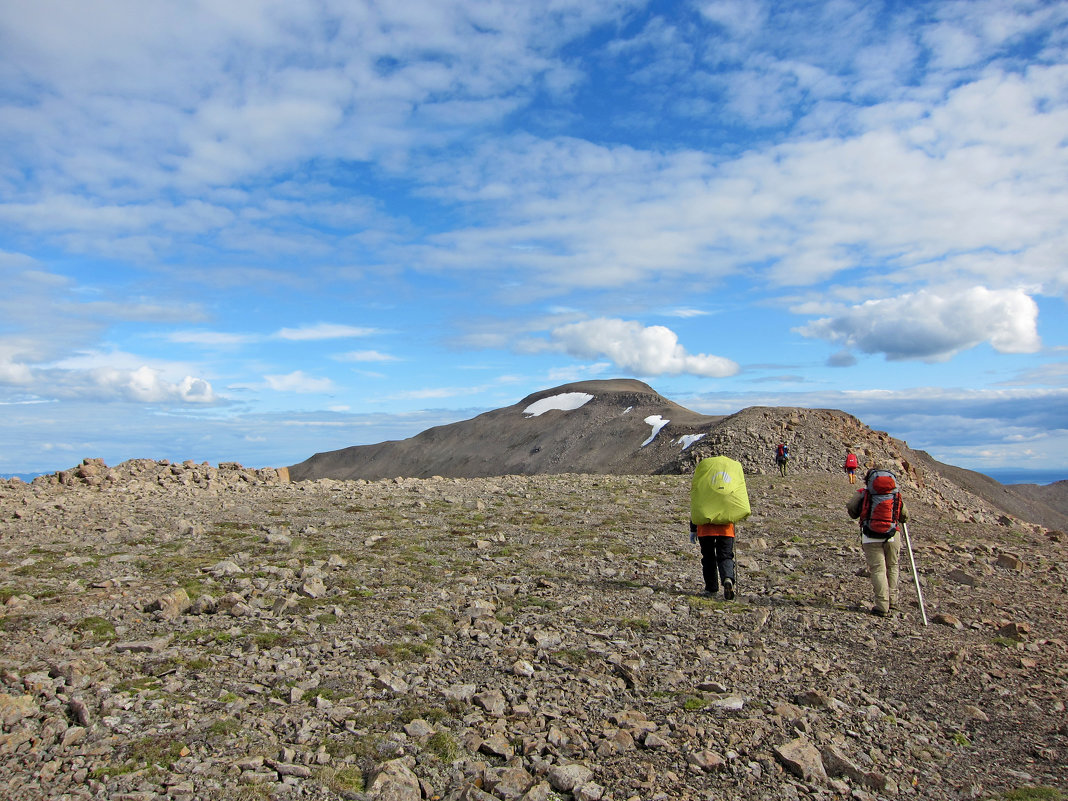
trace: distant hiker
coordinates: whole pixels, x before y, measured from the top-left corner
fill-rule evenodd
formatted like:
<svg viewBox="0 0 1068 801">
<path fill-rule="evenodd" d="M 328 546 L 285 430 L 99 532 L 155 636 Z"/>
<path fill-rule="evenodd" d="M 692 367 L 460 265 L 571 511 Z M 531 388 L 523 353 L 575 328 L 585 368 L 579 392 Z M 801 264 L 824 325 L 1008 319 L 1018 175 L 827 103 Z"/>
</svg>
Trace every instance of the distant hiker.
<svg viewBox="0 0 1068 801">
<path fill-rule="evenodd" d="M 700 544 L 702 557 L 701 562 L 706 595 L 716 595 L 722 583 L 725 600 L 734 600 L 737 580 L 734 561 L 735 524 L 746 519 L 751 513 L 742 467 L 739 462 L 724 456 L 713 456 L 702 460 L 696 467 L 691 485 L 690 539 Z"/>
<path fill-rule="evenodd" d="M 855 484 L 855 473 L 858 466 L 858 459 L 855 453 L 851 452 L 847 452 L 844 464 L 844 469 L 848 476 L 850 484 Z"/>
<path fill-rule="evenodd" d="M 907 513 L 893 471 L 877 465 L 867 472 L 862 486 L 849 501 L 846 508 L 849 516 L 859 522 L 862 538 L 862 545 L 874 593 L 875 603 L 870 612 L 875 615 L 886 616 L 893 610 L 899 575 L 900 540 L 897 536 L 899 524 L 907 521 Z"/>
<path fill-rule="evenodd" d="M 779 443 L 776 449 L 775 461 L 778 466 L 781 476 L 787 476 L 787 464 L 789 456 L 788 446 L 784 443 Z"/>
</svg>

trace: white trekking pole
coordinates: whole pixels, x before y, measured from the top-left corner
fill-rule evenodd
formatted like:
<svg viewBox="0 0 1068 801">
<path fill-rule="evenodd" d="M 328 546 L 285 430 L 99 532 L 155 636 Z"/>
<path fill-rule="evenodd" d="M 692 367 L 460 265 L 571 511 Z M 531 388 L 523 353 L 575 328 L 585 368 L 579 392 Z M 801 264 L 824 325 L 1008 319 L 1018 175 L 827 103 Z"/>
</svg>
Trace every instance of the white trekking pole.
<svg viewBox="0 0 1068 801">
<path fill-rule="evenodd" d="M 919 605 L 924 626 L 928 626 L 928 622 L 925 610 L 924 601 L 920 584 L 912 547 L 906 523 L 902 523 L 902 529 L 910 558 L 911 566 L 915 582 Z"/>
</svg>

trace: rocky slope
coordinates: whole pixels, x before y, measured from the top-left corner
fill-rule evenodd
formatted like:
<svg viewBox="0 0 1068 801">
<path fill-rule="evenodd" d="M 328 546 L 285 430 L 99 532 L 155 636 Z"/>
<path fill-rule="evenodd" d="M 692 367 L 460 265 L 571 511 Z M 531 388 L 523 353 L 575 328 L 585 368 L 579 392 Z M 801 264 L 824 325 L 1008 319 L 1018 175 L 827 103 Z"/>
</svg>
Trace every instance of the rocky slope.
<svg viewBox="0 0 1068 801">
<path fill-rule="evenodd" d="M 1009 489 L 1016 495 L 1028 498 L 1034 502 L 1053 509 L 1063 515 L 1068 516 L 1068 480 L 1062 480 L 1049 485 L 1022 484 L 1010 485 Z"/>
<path fill-rule="evenodd" d="M 492 411 L 458 423 L 431 428 L 409 439 L 352 447 L 318 454 L 287 469 L 293 480 L 323 478 L 372 480 L 399 476 L 425 478 L 436 475 L 455 478 L 576 472 L 619 474 L 650 474 L 676 459 L 684 446 L 677 441 L 680 436 L 706 434 L 720 418 L 701 415 L 669 401 L 640 381 L 620 379 L 578 382 L 532 394 L 515 405 Z M 589 399 L 576 408 L 552 409 L 538 413 L 527 411 L 539 403 L 559 396 L 582 396 Z M 654 428 L 647 418 L 670 421 L 647 446 Z"/>
<path fill-rule="evenodd" d="M 931 503 L 907 472 L 911 528 L 930 625 L 923 627 L 910 575 L 903 573 L 898 613 L 887 620 L 866 615 L 870 592 L 854 527 L 842 511 L 852 489 L 839 473 L 749 477 L 753 517 L 738 528 L 740 595 L 734 603 L 700 596 L 698 550 L 687 540 L 688 476 L 555 475 L 282 483 L 276 471 L 138 461 L 112 467 L 91 461 L 35 483 L 0 482 L 0 797 L 26 799 L 464 799 L 495 801 L 703 799 L 962 799 L 1059 798 L 1068 792 L 1068 633 L 1063 613 L 1068 587 L 1065 535 L 1034 524 L 968 518 Z"/>
<path fill-rule="evenodd" d="M 412 438 L 321 453 L 286 469 L 292 480 L 415 477 L 474 477 L 571 473 L 630 475 L 691 474 L 697 460 L 717 453 L 740 460 L 748 476 L 778 472 L 773 460 L 776 443 L 787 442 L 791 452 L 790 473 L 824 475 L 840 471 L 846 451 L 856 451 L 863 467 L 879 462 L 893 466 L 929 503 L 942 505 L 946 512 L 959 518 L 993 522 L 1002 516 L 1038 522 L 1050 527 L 1068 529 L 1068 483 L 1063 491 L 1022 494 L 980 474 L 944 464 L 881 431 L 872 430 L 854 416 L 836 410 L 783 407 L 751 407 L 725 417 L 702 416 L 664 398 L 647 385 L 632 379 L 578 382 L 535 393 L 516 404 L 454 424 L 432 428 Z M 530 413 L 542 403 L 578 395 L 590 398 L 580 406 Z"/>
</svg>

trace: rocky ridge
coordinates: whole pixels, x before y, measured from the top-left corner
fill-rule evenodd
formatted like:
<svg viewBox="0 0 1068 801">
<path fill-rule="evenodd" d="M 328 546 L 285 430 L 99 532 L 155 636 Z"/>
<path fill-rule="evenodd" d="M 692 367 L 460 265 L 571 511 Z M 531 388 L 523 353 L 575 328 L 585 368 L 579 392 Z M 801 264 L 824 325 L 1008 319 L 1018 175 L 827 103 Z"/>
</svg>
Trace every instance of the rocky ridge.
<svg viewBox="0 0 1068 801">
<path fill-rule="evenodd" d="M 906 476 L 913 542 L 931 625 L 923 627 L 910 575 L 903 571 L 899 612 L 887 620 L 866 615 L 870 590 L 845 501 L 853 490 L 839 473 L 749 477 L 753 516 L 738 528 L 740 595 L 734 603 L 699 596 L 699 556 L 686 537 L 688 476 L 549 475 L 285 483 L 277 471 L 138 460 L 113 467 L 91 461 L 33 483 L 0 482 L 0 797 L 27 799 L 471 799 L 482 801 L 709 799 L 1001 799 L 1034 785 L 1048 798 L 1067 792 L 1068 737 L 1065 536 L 1038 524 L 953 512 Z"/>
<path fill-rule="evenodd" d="M 846 452 L 856 451 L 864 467 L 879 463 L 892 466 L 927 503 L 938 504 L 958 519 L 994 522 L 1003 517 L 1037 522 L 1053 528 L 1068 529 L 1067 497 L 1051 492 L 1018 492 L 978 473 L 947 465 L 884 432 L 871 429 L 854 416 L 838 410 L 785 407 L 751 407 L 727 416 L 702 416 L 662 397 L 646 384 L 633 380 L 618 379 L 578 382 L 534 393 L 516 404 L 457 423 L 432 428 L 406 440 L 358 446 L 322 453 L 283 470 L 294 480 L 444 476 L 453 478 L 566 473 L 627 475 L 692 474 L 695 463 L 708 455 L 726 455 L 741 462 L 747 475 L 778 474 L 773 458 L 777 442 L 788 442 L 792 457 L 789 470 L 792 474 L 817 475 L 840 473 Z M 571 393 L 585 394 L 592 398 L 577 409 L 549 411 L 533 417 L 525 411 L 534 404 Z M 663 424 L 652 438 L 651 420 Z"/>
</svg>

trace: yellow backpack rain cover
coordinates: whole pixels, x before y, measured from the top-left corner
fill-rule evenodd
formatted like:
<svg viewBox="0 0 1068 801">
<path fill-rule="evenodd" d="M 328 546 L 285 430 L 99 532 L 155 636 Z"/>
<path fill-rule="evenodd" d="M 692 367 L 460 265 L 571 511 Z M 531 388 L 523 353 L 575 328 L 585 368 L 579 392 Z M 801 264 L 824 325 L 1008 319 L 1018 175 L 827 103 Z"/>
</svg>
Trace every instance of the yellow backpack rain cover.
<svg viewBox="0 0 1068 801">
<path fill-rule="evenodd" d="M 702 460 L 696 467 L 691 486 L 691 521 L 696 524 L 722 524 L 739 522 L 746 519 L 751 513 L 743 471 L 740 463 L 726 456 L 714 456 Z"/>
</svg>

